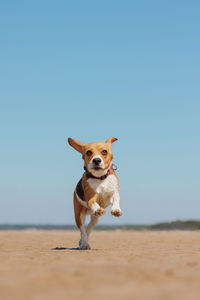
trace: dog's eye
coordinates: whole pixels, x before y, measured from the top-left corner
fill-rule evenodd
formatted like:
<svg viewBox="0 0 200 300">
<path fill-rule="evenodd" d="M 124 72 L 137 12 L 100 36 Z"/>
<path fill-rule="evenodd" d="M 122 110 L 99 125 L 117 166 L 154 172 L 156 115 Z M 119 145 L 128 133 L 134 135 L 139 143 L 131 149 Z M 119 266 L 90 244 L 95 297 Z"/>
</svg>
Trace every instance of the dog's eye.
<svg viewBox="0 0 200 300">
<path fill-rule="evenodd" d="M 103 150 L 102 153 L 104 155 L 108 154 L 107 153 L 107 150 Z"/>
<path fill-rule="evenodd" d="M 91 156 L 92 155 L 92 151 L 89 150 L 86 152 L 87 156 Z"/>
</svg>

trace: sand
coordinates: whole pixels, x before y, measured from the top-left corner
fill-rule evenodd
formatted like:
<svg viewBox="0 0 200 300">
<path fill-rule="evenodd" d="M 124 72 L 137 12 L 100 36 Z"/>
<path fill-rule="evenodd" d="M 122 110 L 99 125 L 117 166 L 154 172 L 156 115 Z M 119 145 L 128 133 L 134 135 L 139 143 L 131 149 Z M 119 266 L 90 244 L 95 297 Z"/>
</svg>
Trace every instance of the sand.
<svg viewBox="0 0 200 300">
<path fill-rule="evenodd" d="M 143 299 L 155 300 L 160 299 L 200 299 L 200 232 L 186 232 L 175 231 L 171 232 L 129 231 L 94 231 L 91 238 L 92 251 L 82 251 L 74 249 L 77 245 L 79 238 L 79 233 L 70 231 L 0 231 L 0 300 L 13 299 L 17 300 L 30 299 L 103 299 L 134 299 L 138 300 Z M 61 250 L 55 249 L 59 246 Z"/>
</svg>

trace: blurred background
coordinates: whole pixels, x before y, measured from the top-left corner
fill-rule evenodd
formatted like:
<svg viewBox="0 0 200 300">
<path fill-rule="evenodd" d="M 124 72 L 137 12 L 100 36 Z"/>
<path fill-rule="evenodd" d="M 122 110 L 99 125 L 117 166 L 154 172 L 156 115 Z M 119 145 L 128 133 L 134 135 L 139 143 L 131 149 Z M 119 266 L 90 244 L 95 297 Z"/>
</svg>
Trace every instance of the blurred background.
<svg viewBox="0 0 200 300">
<path fill-rule="evenodd" d="M 76 184 L 83 172 L 83 162 L 80 154 L 67 145 L 68 136 L 83 142 L 104 141 L 112 135 L 120 140 L 113 144 L 114 162 L 118 167 L 117 173 L 120 182 L 121 204 L 124 215 L 119 219 L 112 218 L 108 208 L 106 216 L 101 218 L 100 224 L 147 224 L 178 219 L 198 219 L 200 206 L 200 135 L 200 59 L 200 22 L 199 15 L 200 3 L 196 1 L 79 1 L 22 1 L 5 1 L 0 3 L 0 35 L 1 39 L 0 56 L 0 194 L 0 223 L 74 224 L 72 195 Z"/>
</svg>

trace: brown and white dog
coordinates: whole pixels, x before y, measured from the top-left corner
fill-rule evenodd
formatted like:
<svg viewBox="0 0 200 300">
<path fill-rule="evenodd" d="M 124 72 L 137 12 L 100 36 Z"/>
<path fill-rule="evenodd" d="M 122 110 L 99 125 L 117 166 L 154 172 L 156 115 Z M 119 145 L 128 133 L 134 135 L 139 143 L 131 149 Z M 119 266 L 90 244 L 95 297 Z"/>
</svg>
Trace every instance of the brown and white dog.
<svg viewBox="0 0 200 300">
<path fill-rule="evenodd" d="M 120 207 L 120 200 L 118 180 L 117 175 L 113 169 L 112 158 L 113 160 L 112 148 L 111 146 L 113 142 L 117 141 L 117 138 L 111 137 L 105 142 L 97 142 L 86 144 L 76 141 L 70 137 L 68 140 L 69 144 L 76 150 L 81 153 L 84 161 L 84 167 L 85 171 L 82 177 L 78 183 L 74 192 L 74 210 L 76 223 L 81 233 L 81 238 L 79 242 L 79 249 L 86 250 L 91 249 L 88 240 L 93 227 L 98 223 L 99 216 L 105 215 L 105 208 L 111 204 L 111 214 L 116 217 L 120 217 L 122 214 Z M 91 219 L 86 231 L 85 226 L 85 220 L 86 214 L 91 214 Z"/>
</svg>

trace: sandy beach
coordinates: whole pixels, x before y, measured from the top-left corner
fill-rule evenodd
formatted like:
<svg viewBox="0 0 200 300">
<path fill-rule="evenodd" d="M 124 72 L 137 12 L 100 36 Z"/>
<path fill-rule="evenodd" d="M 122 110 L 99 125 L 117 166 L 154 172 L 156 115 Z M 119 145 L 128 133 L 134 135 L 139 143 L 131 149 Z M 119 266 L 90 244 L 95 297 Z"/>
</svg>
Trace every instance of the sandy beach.
<svg viewBox="0 0 200 300">
<path fill-rule="evenodd" d="M 76 249 L 79 238 L 79 231 L 0 231 L 0 296 L 1 300 L 12 299 L 82 299 L 153 299 L 199 299 L 200 295 L 200 232 L 178 231 L 164 232 L 138 231 L 94 231 L 91 238 L 92 251 L 81 251 Z"/>
</svg>

